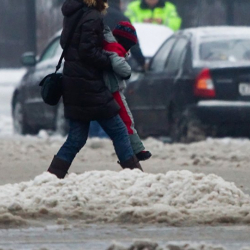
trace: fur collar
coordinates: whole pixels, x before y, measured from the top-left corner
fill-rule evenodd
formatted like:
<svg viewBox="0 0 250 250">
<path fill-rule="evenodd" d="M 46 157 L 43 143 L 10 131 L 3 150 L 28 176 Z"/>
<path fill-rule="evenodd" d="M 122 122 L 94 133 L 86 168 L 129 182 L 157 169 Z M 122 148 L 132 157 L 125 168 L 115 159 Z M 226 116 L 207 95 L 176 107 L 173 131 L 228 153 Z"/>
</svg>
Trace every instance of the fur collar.
<svg viewBox="0 0 250 250">
<path fill-rule="evenodd" d="M 66 0 L 63 5 L 62 8 L 62 12 L 64 16 L 70 16 L 74 14 L 77 11 L 85 6 L 86 6 L 90 8 L 94 8 L 101 12 L 105 12 L 108 7 L 108 4 L 102 0 Z"/>
</svg>

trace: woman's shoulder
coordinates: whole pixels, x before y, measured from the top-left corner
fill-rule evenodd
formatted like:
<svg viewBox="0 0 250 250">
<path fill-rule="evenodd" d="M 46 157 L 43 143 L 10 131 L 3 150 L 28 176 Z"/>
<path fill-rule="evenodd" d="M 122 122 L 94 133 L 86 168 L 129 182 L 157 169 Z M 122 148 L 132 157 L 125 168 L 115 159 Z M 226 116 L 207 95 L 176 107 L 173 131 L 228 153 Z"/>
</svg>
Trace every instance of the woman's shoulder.
<svg viewBox="0 0 250 250">
<path fill-rule="evenodd" d="M 88 12 L 87 17 L 89 19 L 103 19 L 103 17 L 101 13 L 97 10 L 94 8 L 90 8 L 86 11 Z"/>
<path fill-rule="evenodd" d="M 84 26 L 85 28 L 92 29 L 98 29 L 102 32 L 103 32 L 103 28 L 104 24 L 103 23 L 103 19 L 101 13 L 94 9 L 90 9 L 89 8 L 88 13 L 84 14 L 80 22 L 80 24 Z"/>
<path fill-rule="evenodd" d="M 91 28 L 91 26 L 99 25 L 101 24 L 102 26 L 103 22 L 102 15 L 98 11 L 93 8 L 88 8 L 83 14 L 81 19 L 80 22 L 81 25 L 88 26 Z M 94 28 L 93 26 L 92 28 Z"/>
</svg>

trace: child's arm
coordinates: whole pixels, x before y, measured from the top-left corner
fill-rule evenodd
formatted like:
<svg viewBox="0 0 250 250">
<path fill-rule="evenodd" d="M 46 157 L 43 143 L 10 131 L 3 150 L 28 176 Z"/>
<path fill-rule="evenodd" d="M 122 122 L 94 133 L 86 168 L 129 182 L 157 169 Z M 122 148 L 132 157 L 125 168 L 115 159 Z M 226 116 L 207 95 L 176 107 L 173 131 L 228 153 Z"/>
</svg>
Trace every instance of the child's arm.
<svg viewBox="0 0 250 250">
<path fill-rule="evenodd" d="M 130 66 L 125 59 L 125 58 L 118 56 L 117 53 L 115 53 L 111 52 L 109 57 L 110 57 L 111 62 L 112 66 L 114 72 L 123 79 L 129 79 L 131 75 L 131 68 Z"/>
</svg>

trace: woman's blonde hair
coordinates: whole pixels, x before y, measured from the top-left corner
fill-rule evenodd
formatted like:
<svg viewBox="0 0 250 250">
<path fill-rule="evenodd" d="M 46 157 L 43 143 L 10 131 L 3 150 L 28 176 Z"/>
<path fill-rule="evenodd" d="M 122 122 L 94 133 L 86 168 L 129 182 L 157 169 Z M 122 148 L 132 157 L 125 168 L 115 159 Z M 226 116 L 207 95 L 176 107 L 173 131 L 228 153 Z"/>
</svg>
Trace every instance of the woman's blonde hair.
<svg viewBox="0 0 250 250">
<path fill-rule="evenodd" d="M 90 7 L 91 6 L 95 7 L 98 11 L 102 12 L 106 12 L 106 11 L 108 7 L 108 5 L 107 0 L 84 0 L 82 1 Z"/>
</svg>

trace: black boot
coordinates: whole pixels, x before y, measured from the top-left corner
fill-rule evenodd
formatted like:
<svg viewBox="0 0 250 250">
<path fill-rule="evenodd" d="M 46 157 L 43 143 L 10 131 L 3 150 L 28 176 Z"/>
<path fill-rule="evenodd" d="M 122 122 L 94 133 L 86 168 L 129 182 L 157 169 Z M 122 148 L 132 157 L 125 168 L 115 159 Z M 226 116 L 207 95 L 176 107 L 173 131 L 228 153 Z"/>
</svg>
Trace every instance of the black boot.
<svg viewBox="0 0 250 250">
<path fill-rule="evenodd" d="M 137 152 L 136 156 L 139 161 L 144 161 L 149 159 L 152 155 L 150 152 L 151 151 L 142 151 L 138 153 Z"/>
<path fill-rule="evenodd" d="M 66 175 L 71 164 L 68 162 L 61 159 L 56 156 L 55 155 L 52 161 L 48 170 L 49 173 L 56 175 L 59 179 L 63 179 Z"/>
<path fill-rule="evenodd" d="M 133 157 L 129 159 L 124 162 L 121 163 L 120 161 L 120 164 L 123 169 L 129 168 L 128 169 L 134 170 L 132 169 L 138 169 L 142 171 L 143 171 L 143 170 L 140 164 L 138 158 L 137 160 L 136 156 L 133 156 Z"/>
</svg>

